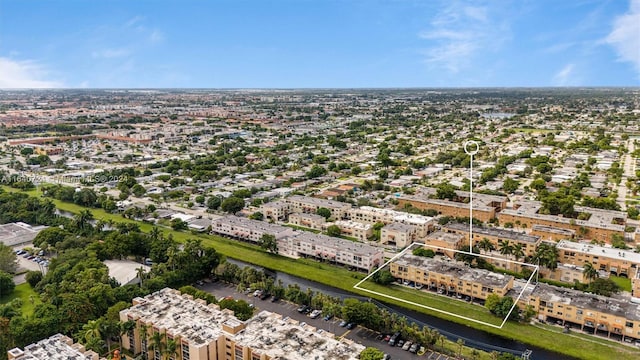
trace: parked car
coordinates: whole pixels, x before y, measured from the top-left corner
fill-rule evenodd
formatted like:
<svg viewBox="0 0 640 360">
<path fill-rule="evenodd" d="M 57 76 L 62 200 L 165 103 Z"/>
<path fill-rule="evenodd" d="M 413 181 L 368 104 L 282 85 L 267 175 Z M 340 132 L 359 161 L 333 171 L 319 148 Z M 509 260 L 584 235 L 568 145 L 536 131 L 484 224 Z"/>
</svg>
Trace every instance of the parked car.
<svg viewBox="0 0 640 360">
<path fill-rule="evenodd" d="M 272 295 L 266 292 L 264 292 L 259 296 L 260 300 L 265 300 L 271 296 Z"/>
<path fill-rule="evenodd" d="M 403 339 L 399 339 L 397 342 L 396 346 L 402 348 L 403 344 L 404 346 L 404 341 Z"/>
<path fill-rule="evenodd" d="M 385 353 L 383 359 L 384 360 L 391 360 L 391 356 L 390 355 Z"/>
<path fill-rule="evenodd" d="M 410 341 L 406 341 L 402 347 L 403 350 L 408 351 L 412 344 L 412 342 Z"/>
<path fill-rule="evenodd" d="M 388 344 L 391 346 L 395 346 L 397 341 L 399 340 L 400 336 L 400 332 L 397 332 L 393 334 L 389 340 Z"/>
<path fill-rule="evenodd" d="M 356 327 L 356 324 L 352 322 L 350 324 L 349 322 L 346 326 L 347 329 L 350 330 Z"/>
<path fill-rule="evenodd" d="M 253 295 L 254 297 L 258 297 L 262 295 L 262 290 L 258 289 L 254 291 Z"/>
<path fill-rule="evenodd" d="M 417 343 L 413 343 L 409 349 L 409 353 L 410 352 L 415 354 L 418 350 L 418 348 L 421 346 Z"/>
<path fill-rule="evenodd" d="M 339 324 L 340 327 L 344 327 L 347 326 L 348 322 L 346 320 L 342 320 Z"/>
<path fill-rule="evenodd" d="M 296 310 L 300 313 L 304 313 L 307 310 L 308 306 L 306 305 L 302 305 Z"/>
<path fill-rule="evenodd" d="M 328 321 L 332 319 L 333 318 L 333 314 L 329 314 L 325 315 L 323 319 L 326 321 Z"/>
<path fill-rule="evenodd" d="M 391 335 L 388 334 L 381 340 L 385 342 L 389 342 L 390 338 L 391 340 Z"/>
<path fill-rule="evenodd" d="M 312 319 L 315 319 L 319 317 L 322 313 L 322 312 L 323 311 L 315 309 L 317 310 L 313 310 L 309 315 Z"/>
<path fill-rule="evenodd" d="M 204 282 L 201 280 L 197 280 L 196 283 L 197 285 L 202 286 L 204 285 Z"/>
<path fill-rule="evenodd" d="M 425 354 L 426 352 L 426 348 L 424 346 L 420 346 L 420 348 L 417 352 L 417 355 L 421 356 Z"/>
<path fill-rule="evenodd" d="M 274 296 L 271 300 L 271 302 L 276 302 L 280 300 L 281 299 L 277 296 Z"/>
</svg>

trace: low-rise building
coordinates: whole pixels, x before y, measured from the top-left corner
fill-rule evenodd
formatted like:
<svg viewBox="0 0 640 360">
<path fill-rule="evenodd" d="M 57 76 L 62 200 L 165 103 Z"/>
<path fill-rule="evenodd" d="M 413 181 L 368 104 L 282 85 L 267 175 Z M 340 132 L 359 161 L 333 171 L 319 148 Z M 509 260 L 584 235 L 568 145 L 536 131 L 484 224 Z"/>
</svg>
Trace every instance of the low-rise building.
<svg viewBox="0 0 640 360">
<path fill-rule="evenodd" d="M 124 348 L 135 354 L 145 353 L 148 359 L 159 359 L 161 355 L 157 348 L 152 347 L 152 338 L 159 333 L 164 343 L 177 342 L 176 357 L 186 360 L 207 360 L 211 359 L 240 360 L 265 360 L 285 358 L 306 359 L 329 359 L 338 358 L 348 360 L 356 359 L 365 347 L 347 340 L 335 340 L 333 334 L 317 332 L 314 328 L 289 319 L 284 319 L 279 314 L 263 311 L 245 322 L 238 320 L 230 310 L 221 310 L 216 304 L 210 304 L 173 289 L 166 288 L 142 298 L 133 299 L 133 306 L 120 312 L 120 321 L 135 321 L 135 328 L 121 337 Z"/>
<path fill-rule="evenodd" d="M 373 229 L 371 224 L 363 223 L 355 221 L 347 220 L 339 220 L 332 223 L 325 223 L 325 228 L 332 225 L 335 225 L 339 227 L 343 235 L 352 237 L 361 241 L 365 241 L 373 235 Z"/>
<path fill-rule="evenodd" d="M 539 282 L 532 290 L 526 291 L 518 304 L 522 307 L 530 304 L 537 313 L 540 320 L 555 322 L 559 322 L 563 325 L 571 325 L 579 327 L 583 331 L 599 332 L 608 336 L 615 335 L 626 338 L 640 339 L 640 305 L 624 300 L 587 293 L 571 289 L 552 286 Z"/>
<path fill-rule="evenodd" d="M 217 219 L 212 222 L 212 232 L 236 239 L 258 243 L 261 241 L 262 235 L 267 234 L 275 236 L 276 240 L 291 236 L 295 234 L 295 230 L 288 227 L 276 224 L 230 215 Z"/>
<path fill-rule="evenodd" d="M 412 225 L 394 222 L 384 226 L 381 230 L 380 237 L 380 242 L 383 244 L 391 245 L 395 246 L 399 248 L 403 248 L 409 245 L 417 239 L 418 233 L 418 228 Z"/>
<path fill-rule="evenodd" d="M 595 269 L 608 272 L 615 275 L 630 277 L 634 275 L 634 269 L 640 265 L 640 254 L 632 251 L 600 246 L 591 244 L 580 243 L 563 240 L 558 243 L 557 247 L 559 254 L 559 261 L 563 263 L 583 266 L 586 262 L 590 262 Z"/>
<path fill-rule="evenodd" d="M 351 220 L 373 224 L 377 223 L 388 224 L 394 222 L 416 226 L 418 232 L 418 236 L 424 237 L 434 228 L 435 220 L 431 217 L 414 214 L 388 209 L 377 208 L 369 206 L 361 206 L 363 207 L 351 209 L 349 216 Z"/>
<path fill-rule="evenodd" d="M 330 200 L 298 195 L 294 195 L 286 198 L 285 200 L 289 205 L 289 213 L 316 213 L 318 209 L 323 208 L 329 209 L 331 211 L 331 215 L 328 220 L 338 220 L 347 218 L 349 212 L 352 208 L 351 204 Z"/>
<path fill-rule="evenodd" d="M 446 232 L 441 230 L 438 230 L 428 235 L 425 239 L 425 244 L 435 247 L 435 251 L 436 253 L 445 255 L 451 258 L 455 257 L 455 250 L 460 249 L 465 243 L 463 234 Z M 468 250 L 468 244 L 467 247 Z"/>
<path fill-rule="evenodd" d="M 409 254 L 405 254 L 390 264 L 390 272 L 395 278 L 413 282 L 418 286 L 422 285 L 437 290 L 442 293 L 453 293 L 478 299 L 485 299 L 491 294 L 496 294 L 503 297 L 513 288 L 514 276 L 495 273 L 482 269 L 471 268 L 462 263 L 454 261 L 447 261 L 437 258 L 422 257 Z"/>
<path fill-rule="evenodd" d="M 74 344 L 72 339 L 61 334 L 57 334 L 45 339 L 41 340 L 36 343 L 25 346 L 24 349 L 14 348 L 8 351 L 8 360 L 66 360 L 70 359 L 85 360 L 104 360 L 104 358 L 100 358 L 98 354 L 93 351 L 85 349 L 83 345 L 79 344 Z"/>
<path fill-rule="evenodd" d="M 525 201 L 524 200 L 515 204 L 514 209 L 505 209 L 500 212 L 498 217 L 501 224 L 509 223 L 517 223 L 530 228 L 534 225 L 543 225 L 549 227 L 567 229 L 575 231 L 580 236 L 586 239 L 608 242 L 611 242 L 613 235 L 624 236 L 625 225 L 627 215 L 623 212 L 576 206 L 575 212 L 585 214 L 582 218 L 588 218 L 587 220 L 567 218 L 560 215 L 551 215 L 538 213 L 543 204 L 538 201 Z"/>
<path fill-rule="evenodd" d="M 291 224 L 316 230 L 322 230 L 324 225 L 326 224 L 326 220 L 323 216 L 315 214 L 297 213 L 293 213 L 289 215 L 288 222 Z"/>
<path fill-rule="evenodd" d="M 485 238 L 491 241 L 495 249 L 499 249 L 501 244 L 502 243 L 508 241 L 511 245 L 520 244 L 525 256 L 531 256 L 535 254 L 536 248 L 540 241 L 538 236 L 527 235 L 526 233 L 506 229 L 494 228 L 479 226 L 473 226 L 473 243 L 476 245 Z M 442 227 L 443 231 L 460 234 L 464 236 L 466 241 L 469 241 L 469 224 L 454 223 L 450 223 Z"/>
<path fill-rule="evenodd" d="M 538 224 L 534 224 L 531 228 L 531 235 L 539 236 L 541 239 L 551 241 L 570 240 L 575 238 L 576 232 L 575 230 L 543 225 Z"/>
</svg>

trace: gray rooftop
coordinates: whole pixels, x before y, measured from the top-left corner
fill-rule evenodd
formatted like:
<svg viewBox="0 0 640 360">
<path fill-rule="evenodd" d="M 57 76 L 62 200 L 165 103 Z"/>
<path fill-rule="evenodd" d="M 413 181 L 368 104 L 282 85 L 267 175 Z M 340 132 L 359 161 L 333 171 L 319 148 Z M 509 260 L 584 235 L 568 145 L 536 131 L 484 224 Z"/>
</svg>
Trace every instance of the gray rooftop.
<svg viewBox="0 0 640 360">
<path fill-rule="evenodd" d="M 541 239 L 537 236 L 527 235 L 526 233 L 505 229 L 484 227 L 478 226 L 473 226 L 474 235 L 477 234 L 489 236 L 498 237 L 502 239 L 514 240 L 515 241 L 535 244 Z M 450 223 L 442 227 L 445 229 L 450 229 L 458 231 L 463 231 L 467 233 L 469 232 L 469 224 L 454 223 Z"/>
<path fill-rule="evenodd" d="M 427 271 L 450 276 L 453 278 L 472 282 L 476 282 L 489 287 L 505 288 L 513 278 L 513 276 L 495 273 L 487 270 L 470 268 L 463 263 L 452 261 L 446 261 L 436 258 L 432 258 L 417 256 L 411 254 L 405 253 L 402 257 L 398 258 L 395 262 L 400 265 L 417 267 Z"/>
</svg>

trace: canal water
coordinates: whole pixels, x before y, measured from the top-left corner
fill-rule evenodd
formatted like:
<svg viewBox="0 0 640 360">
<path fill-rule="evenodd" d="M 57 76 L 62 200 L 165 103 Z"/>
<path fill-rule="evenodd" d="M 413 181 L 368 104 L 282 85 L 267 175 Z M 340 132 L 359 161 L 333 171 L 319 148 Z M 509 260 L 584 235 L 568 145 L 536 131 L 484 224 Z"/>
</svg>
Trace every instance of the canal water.
<svg viewBox="0 0 640 360">
<path fill-rule="evenodd" d="M 407 317 L 409 322 L 415 322 L 422 326 L 427 325 L 438 330 L 441 334 L 454 341 L 460 338 L 465 341 L 465 345 L 486 351 L 510 352 L 519 356 L 526 350 L 532 350 L 529 360 L 578 360 L 571 357 L 548 350 L 525 344 L 450 321 L 382 302 L 371 300 L 379 306 Z M 308 287 L 315 292 L 321 292 L 333 296 L 343 298 L 356 298 L 366 301 L 370 299 L 347 291 L 281 272 L 265 269 L 265 272 L 277 280 L 281 280 L 284 285 L 297 284 L 305 291 Z M 228 261 L 241 267 L 249 266 L 262 271 L 264 268 L 235 259 L 227 258 Z"/>
</svg>

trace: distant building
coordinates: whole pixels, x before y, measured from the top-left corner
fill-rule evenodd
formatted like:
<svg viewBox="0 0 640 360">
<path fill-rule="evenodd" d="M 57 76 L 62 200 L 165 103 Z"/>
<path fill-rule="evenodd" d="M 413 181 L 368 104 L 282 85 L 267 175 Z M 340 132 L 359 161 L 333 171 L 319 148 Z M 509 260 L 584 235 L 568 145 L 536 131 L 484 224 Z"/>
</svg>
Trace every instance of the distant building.
<svg viewBox="0 0 640 360">
<path fill-rule="evenodd" d="M 46 228 L 46 226 L 34 226 L 21 222 L 17 222 L 0 225 L 0 242 L 11 247 L 31 243 L 33 240 L 42 229 Z"/>
<path fill-rule="evenodd" d="M 381 230 L 380 237 L 380 241 L 382 244 L 391 245 L 395 246 L 399 248 L 404 248 L 412 243 L 417 240 L 418 228 L 412 225 L 400 223 L 391 223 L 384 226 Z"/>
</svg>

